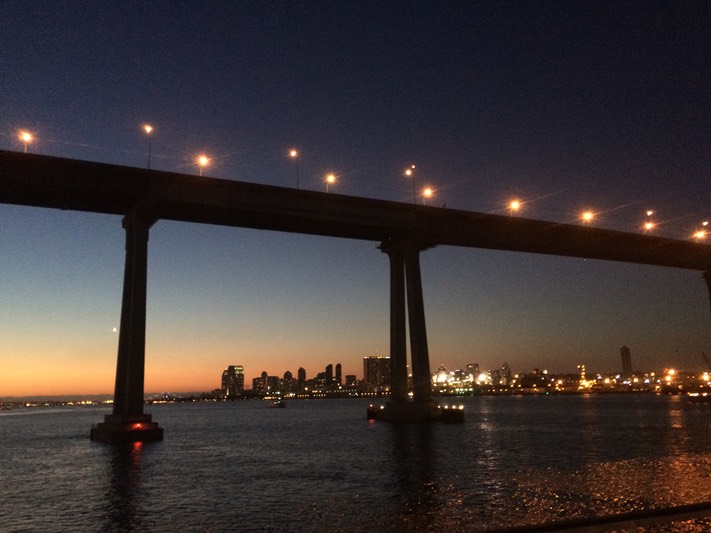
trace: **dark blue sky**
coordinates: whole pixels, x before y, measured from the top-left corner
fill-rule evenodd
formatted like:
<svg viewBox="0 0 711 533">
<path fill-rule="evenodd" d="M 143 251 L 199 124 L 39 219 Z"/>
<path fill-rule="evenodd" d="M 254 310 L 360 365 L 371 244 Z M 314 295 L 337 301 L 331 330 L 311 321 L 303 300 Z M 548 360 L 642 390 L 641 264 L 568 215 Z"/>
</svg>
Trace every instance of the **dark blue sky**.
<svg viewBox="0 0 711 533">
<path fill-rule="evenodd" d="M 708 2 L 22 2 L 9 0 L 0 4 L 0 148 L 22 150 L 16 132 L 24 128 L 36 134 L 32 152 L 136 166 L 146 165 L 147 142 L 140 125 L 153 124 L 152 167 L 196 174 L 195 156 L 202 151 L 212 157 L 209 176 L 293 187 L 296 169 L 285 153 L 294 146 L 301 150 L 300 179 L 303 188 L 321 190 L 328 171 L 339 177 L 331 192 L 412 202 L 412 184 L 401 172 L 415 162 L 418 182 L 435 187 L 434 205 L 485 212 L 503 212 L 513 195 L 525 201 L 523 216 L 574 223 L 584 207 L 597 211 L 596 225 L 639 232 L 647 209 L 654 209 L 658 234 L 686 240 L 711 211 L 711 15 Z M 361 356 L 387 353 L 387 260 L 372 244 L 159 222 L 151 232 L 147 388 L 211 388 L 226 364 L 244 364 L 250 377 L 264 370 L 276 375 L 305 365 L 309 376 L 340 360 L 346 372 L 361 374 Z M 517 372 L 538 366 L 567 371 L 582 363 L 599 370 L 619 369 L 619 346 L 629 343 L 636 367 L 671 366 L 698 368 L 711 331 L 705 288 L 697 273 L 519 254 L 441 248 L 422 254 L 432 366 L 458 367 L 472 361 L 492 369 L 508 361 Z M 30 357 L 48 368 L 81 368 L 87 380 L 112 382 L 120 295 L 123 237 L 118 218 L 0 206 L 0 354 L 16 361 Z M 0 378 L 0 389 L 36 390 L 19 368 Z M 187 368 L 196 379 L 189 384 L 175 368 Z"/>
</svg>

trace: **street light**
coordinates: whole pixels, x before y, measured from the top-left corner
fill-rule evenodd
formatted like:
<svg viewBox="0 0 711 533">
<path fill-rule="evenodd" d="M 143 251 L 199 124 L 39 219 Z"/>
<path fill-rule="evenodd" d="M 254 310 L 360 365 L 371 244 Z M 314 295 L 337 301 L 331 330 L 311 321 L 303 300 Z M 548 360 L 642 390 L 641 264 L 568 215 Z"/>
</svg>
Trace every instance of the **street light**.
<svg viewBox="0 0 711 533">
<path fill-rule="evenodd" d="M 595 214 L 591 211 L 586 211 L 582 213 L 581 218 L 584 224 L 585 223 L 590 223 L 593 219 Z"/>
<path fill-rule="evenodd" d="M 28 145 L 29 144 L 33 141 L 33 136 L 30 132 L 24 131 L 20 131 L 19 133 L 19 137 L 20 141 L 24 144 L 24 153 L 27 153 Z"/>
<path fill-rule="evenodd" d="M 416 189 L 416 181 L 415 177 L 414 172 L 416 165 L 413 164 L 405 170 L 404 173 L 406 176 L 412 178 L 413 198 L 413 203 L 417 203 L 416 196 L 417 198 Z"/>
<path fill-rule="evenodd" d="M 330 184 L 334 184 L 336 181 L 336 176 L 332 173 L 327 175 L 325 179 L 326 187 L 326 191 L 328 194 L 329 190 L 329 186 Z"/>
<path fill-rule="evenodd" d="M 652 210 L 647 210 L 646 213 L 647 218 L 643 226 L 645 231 L 650 231 L 655 228 L 655 224 L 652 220 L 651 217 L 654 213 L 654 211 Z"/>
<path fill-rule="evenodd" d="M 522 206 L 522 202 L 518 199 L 514 199 L 509 203 L 509 207 L 510 215 L 512 215 L 520 210 Z"/>
<path fill-rule="evenodd" d="M 208 165 L 209 165 L 210 161 L 210 159 L 205 155 L 199 155 L 196 160 L 196 162 L 199 167 L 199 175 L 202 176 L 203 174 L 203 168 Z"/>
<path fill-rule="evenodd" d="M 143 128 L 148 138 L 148 153 L 147 168 L 150 169 L 151 167 L 151 134 L 153 130 L 152 126 L 148 124 L 144 124 Z"/>
<path fill-rule="evenodd" d="M 423 189 L 422 193 L 423 201 L 423 205 L 426 205 L 427 200 L 433 196 L 434 192 L 432 188 L 428 186 Z"/>
<path fill-rule="evenodd" d="M 296 189 L 299 189 L 299 153 L 297 150 L 292 148 L 289 152 L 289 157 L 293 159 L 295 161 L 296 173 Z"/>
</svg>

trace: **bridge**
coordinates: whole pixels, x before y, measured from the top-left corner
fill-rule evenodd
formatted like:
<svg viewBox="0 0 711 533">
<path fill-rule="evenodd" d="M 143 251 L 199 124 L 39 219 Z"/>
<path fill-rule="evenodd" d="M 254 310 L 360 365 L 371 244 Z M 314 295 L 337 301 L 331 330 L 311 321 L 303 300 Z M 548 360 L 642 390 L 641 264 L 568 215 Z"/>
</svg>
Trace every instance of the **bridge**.
<svg viewBox="0 0 711 533">
<path fill-rule="evenodd" d="M 163 431 L 143 410 L 148 237 L 151 226 L 160 219 L 374 241 L 390 260 L 390 327 L 391 399 L 379 417 L 394 420 L 420 420 L 438 416 L 439 410 L 433 401 L 419 256 L 421 251 L 438 246 L 458 246 L 586 258 L 671 267 L 702 271 L 711 297 L 711 245 L 597 228 L 332 194 L 16 152 L 0 151 L 0 203 L 121 215 L 126 234 L 125 266 L 113 412 L 91 430 L 92 438 L 109 442 L 162 439 Z M 407 320 L 410 328 L 410 350 L 413 380 L 413 400 L 407 398 Z"/>
</svg>

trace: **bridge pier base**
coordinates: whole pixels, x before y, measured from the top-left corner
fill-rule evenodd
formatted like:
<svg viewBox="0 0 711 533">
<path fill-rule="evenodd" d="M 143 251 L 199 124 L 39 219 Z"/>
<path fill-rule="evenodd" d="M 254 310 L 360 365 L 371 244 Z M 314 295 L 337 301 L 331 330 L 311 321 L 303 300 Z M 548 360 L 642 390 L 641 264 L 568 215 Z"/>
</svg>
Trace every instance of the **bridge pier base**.
<svg viewBox="0 0 711 533">
<path fill-rule="evenodd" d="M 105 415 L 104 422 L 99 423 L 91 429 L 90 436 L 92 440 L 96 440 L 112 444 L 117 444 L 131 442 L 142 442 L 159 441 L 163 439 L 163 429 L 159 427 L 158 423 L 152 421 L 152 415 L 148 414 L 132 415 L 112 415 Z"/>
<path fill-rule="evenodd" d="M 112 415 L 106 415 L 104 421 L 92 428 L 90 435 L 91 439 L 110 443 L 158 441 L 163 439 L 163 429 L 153 422 L 150 414 L 143 414 L 144 396 L 145 329 L 146 321 L 147 261 L 149 230 L 156 219 L 144 209 L 135 208 L 122 220 L 126 233 L 126 250 L 123 293 L 113 410 Z"/>
<path fill-rule="evenodd" d="M 391 401 L 379 409 L 369 410 L 368 416 L 379 420 L 396 421 L 421 421 L 434 419 L 441 415 L 440 407 L 432 400 L 431 381 L 419 258 L 419 254 L 423 247 L 407 241 L 387 241 L 380 244 L 380 249 L 388 255 L 390 263 L 390 363 Z M 406 318 L 409 318 L 413 384 L 413 400 L 408 400 L 407 379 Z"/>
</svg>

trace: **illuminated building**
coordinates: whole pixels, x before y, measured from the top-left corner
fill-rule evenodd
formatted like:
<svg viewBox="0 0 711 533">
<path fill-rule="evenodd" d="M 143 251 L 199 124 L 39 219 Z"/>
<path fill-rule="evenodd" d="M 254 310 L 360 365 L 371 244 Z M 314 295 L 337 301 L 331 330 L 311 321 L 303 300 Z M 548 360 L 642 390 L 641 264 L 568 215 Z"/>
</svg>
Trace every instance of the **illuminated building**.
<svg viewBox="0 0 711 533">
<path fill-rule="evenodd" d="M 371 388 L 382 388 L 390 386 L 390 356 L 367 356 L 363 358 L 363 380 L 366 385 Z"/>
<path fill-rule="evenodd" d="M 479 365 L 478 363 L 470 363 L 466 365 L 466 371 L 471 377 L 472 375 L 472 379 L 476 379 L 480 374 L 480 370 Z"/>
<path fill-rule="evenodd" d="M 237 365 L 231 365 L 223 371 L 222 378 L 222 395 L 227 398 L 231 398 L 242 395 L 244 392 L 244 370 L 243 366 Z"/>
<path fill-rule="evenodd" d="M 335 368 L 335 377 L 336 385 L 341 385 L 342 383 L 342 366 L 339 362 Z"/>
</svg>

